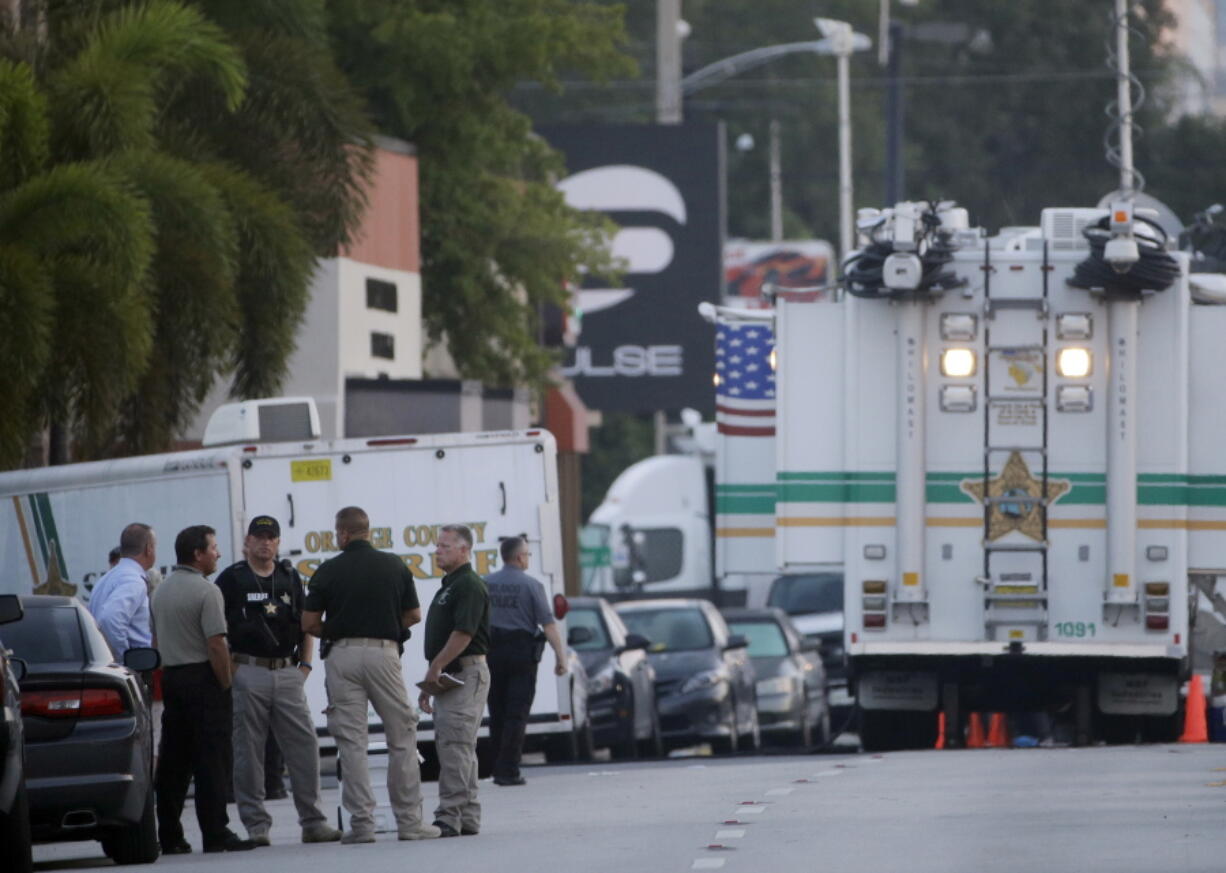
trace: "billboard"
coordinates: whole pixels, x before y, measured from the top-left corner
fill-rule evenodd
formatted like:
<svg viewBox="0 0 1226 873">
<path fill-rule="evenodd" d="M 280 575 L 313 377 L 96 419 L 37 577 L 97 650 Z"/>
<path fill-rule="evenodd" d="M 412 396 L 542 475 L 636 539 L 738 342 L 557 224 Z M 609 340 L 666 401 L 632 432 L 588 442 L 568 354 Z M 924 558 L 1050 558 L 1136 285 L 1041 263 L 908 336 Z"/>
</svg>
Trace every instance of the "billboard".
<svg viewBox="0 0 1226 873">
<path fill-rule="evenodd" d="M 699 302 L 719 300 L 722 286 L 723 168 L 721 125 L 696 123 L 672 126 L 586 126 L 546 128 L 540 133 L 566 156 L 568 176 L 557 185 L 572 207 L 606 213 L 620 228 L 612 243 L 613 253 L 628 265 L 617 288 L 591 281 L 577 293 L 582 329 L 575 348 L 569 350 L 564 372 L 589 408 L 605 411 L 650 412 L 692 407 L 708 415 L 713 411 L 714 329 L 696 313 Z"/>
<path fill-rule="evenodd" d="M 728 241 L 724 248 L 725 303 L 744 308 L 769 308 L 769 303 L 761 297 L 765 288 L 772 287 L 779 289 L 809 289 L 826 285 L 830 280 L 833 249 L 829 243 L 820 240 L 754 241 L 736 239 Z"/>
</svg>

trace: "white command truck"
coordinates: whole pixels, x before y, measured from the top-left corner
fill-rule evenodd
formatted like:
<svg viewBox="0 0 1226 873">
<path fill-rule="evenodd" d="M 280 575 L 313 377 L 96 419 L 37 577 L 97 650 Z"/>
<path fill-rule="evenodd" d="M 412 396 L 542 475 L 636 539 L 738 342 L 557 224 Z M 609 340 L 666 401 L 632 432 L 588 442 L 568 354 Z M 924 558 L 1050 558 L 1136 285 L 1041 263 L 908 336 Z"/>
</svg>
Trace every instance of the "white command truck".
<svg viewBox="0 0 1226 873">
<path fill-rule="evenodd" d="M 158 562 L 165 573 L 174 562 L 174 535 L 189 524 L 208 524 L 216 529 L 223 566 L 239 558 L 249 519 L 260 514 L 271 514 L 281 522 L 281 555 L 291 560 L 307 582 L 321 562 L 338 553 L 334 532 L 334 513 L 345 505 L 360 505 L 371 517 L 373 546 L 399 555 L 413 573 L 424 616 L 443 576 L 433 557 L 440 525 L 457 522 L 469 525 L 474 533 L 473 567 L 483 576 L 500 567 L 499 538 L 526 535 L 534 563 L 527 571 L 544 583 L 551 598 L 564 592 L 555 441 L 546 430 L 525 431 L 245 445 L 0 473 L 0 592 L 74 595 L 87 602 L 95 580 L 107 569 L 107 553 L 117 545 L 121 528 L 130 521 L 150 522 L 158 534 Z M 562 760 L 587 747 L 586 686 L 572 674 L 562 677 L 540 669 L 526 743 Z M 334 745 L 326 732 L 324 674 L 319 660 L 307 683 L 308 700 L 323 747 Z M 425 675 L 422 622 L 406 644 L 402 665 L 411 700 L 417 700 L 413 684 Z M 382 725 L 371 709 L 372 741 L 378 741 Z M 433 741 L 429 719 L 422 722 L 419 739 Z"/>
<path fill-rule="evenodd" d="M 778 359 L 775 531 L 778 569 L 840 566 L 845 569 L 845 643 L 865 748 L 932 747 L 942 712 L 949 746 L 959 745 L 969 712 L 1046 713 L 1071 724 L 1076 742 L 1175 739 L 1182 725 L 1181 682 L 1188 676 L 1193 588 L 1226 572 L 1226 395 L 1226 306 L 1155 227 L 1124 203 L 1105 209 L 1046 209 L 1037 228 L 1010 228 L 994 238 L 968 226 L 966 212 L 949 204 L 900 204 L 890 211 L 861 211 L 862 248 L 846 263 L 848 293 L 838 302 L 785 291 L 776 296 Z"/>
</svg>

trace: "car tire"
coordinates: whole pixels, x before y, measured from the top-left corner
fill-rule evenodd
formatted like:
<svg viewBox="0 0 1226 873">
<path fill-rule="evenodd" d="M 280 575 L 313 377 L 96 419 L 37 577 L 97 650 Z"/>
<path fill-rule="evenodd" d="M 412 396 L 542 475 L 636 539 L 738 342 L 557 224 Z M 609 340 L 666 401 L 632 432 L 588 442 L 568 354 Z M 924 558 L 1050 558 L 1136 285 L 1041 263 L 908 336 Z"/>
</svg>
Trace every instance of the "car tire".
<svg viewBox="0 0 1226 873">
<path fill-rule="evenodd" d="M 576 733 L 577 759 L 581 761 L 592 761 L 595 755 L 594 739 L 590 720 Z"/>
<path fill-rule="evenodd" d="M 13 873 L 32 873 L 32 856 L 28 801 L 24 778 L 18 785 L 12 808 L 8 815 L 0 813 L 0 870 L 9 871 Z"/>
<path fill-rule="evenodd" d="M 104 851 L 117 865 L 144 864 L 151 863 L 159 859 L 160 847 L 157 836 L 156 819 L 153 790 L 151 785 L 147 792 L 141 819 L 133 824 L 115 829 L 102 839 Z"/>
</svg>

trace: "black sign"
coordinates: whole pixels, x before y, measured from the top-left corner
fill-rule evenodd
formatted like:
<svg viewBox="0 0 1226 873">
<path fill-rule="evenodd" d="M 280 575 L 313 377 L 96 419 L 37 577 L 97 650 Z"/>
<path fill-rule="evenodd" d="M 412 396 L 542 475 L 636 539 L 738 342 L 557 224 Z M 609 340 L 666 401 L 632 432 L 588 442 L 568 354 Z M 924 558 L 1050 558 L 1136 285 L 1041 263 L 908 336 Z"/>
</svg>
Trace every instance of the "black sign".
<svg viewBox="0 0 1226 873">
<path fill-rule="evenodd" d="M 565 369 L 588 407 L 604 411 L 644 412 L 692 407 L 708 415 L 713 411 L 713 327 L 698 316 L 698 303 L 719 299 L 722 279 L 723 178 L 722 127 L 713 123 L 673 126 L 595 126 L 548 128 L 542 134 L 566 155 L 568 175 L 559 185 L 573 207 L 604 212 L 621 228 L 613 244 L 614 254 L 629 264 L 617 288 L 590 281 L 578 295 L 582 327 L 577 346 L 570 352 Z"/>
</svg>

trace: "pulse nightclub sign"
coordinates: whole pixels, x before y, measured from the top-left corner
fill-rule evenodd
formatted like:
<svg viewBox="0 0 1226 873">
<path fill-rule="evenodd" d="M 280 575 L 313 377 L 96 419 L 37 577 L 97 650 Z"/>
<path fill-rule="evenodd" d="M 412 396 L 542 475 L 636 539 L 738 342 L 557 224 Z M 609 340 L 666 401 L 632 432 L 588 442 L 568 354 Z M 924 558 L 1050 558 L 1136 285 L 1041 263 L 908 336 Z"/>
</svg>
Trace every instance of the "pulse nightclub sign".
<svg viewBox="0 0 1226 873">
<path fill-rule="evenodd" d="M 674 126 L 594 126 L 547 128 L 543 136 L 565 154 L 569 174 L 558 186 L 572 207 L 606 213 L 621 228 L 612 242 L 613 253 L 627 265 L 618 287 L 605 287 L 610 283 L 590 282 L 577 294 L 582 330 L 564 369 L 588 407 L 604 411 L 646 412 L 691 407 L 709 415 L 713 409 L 714 327 L 701 319 L 696 308 L 703 300 L 717 301 L 721 285 L 723 182 L 721 127 L 712 123 Z"/>
</svg>

